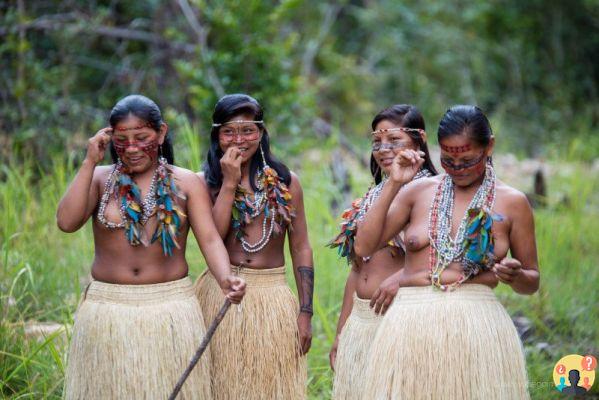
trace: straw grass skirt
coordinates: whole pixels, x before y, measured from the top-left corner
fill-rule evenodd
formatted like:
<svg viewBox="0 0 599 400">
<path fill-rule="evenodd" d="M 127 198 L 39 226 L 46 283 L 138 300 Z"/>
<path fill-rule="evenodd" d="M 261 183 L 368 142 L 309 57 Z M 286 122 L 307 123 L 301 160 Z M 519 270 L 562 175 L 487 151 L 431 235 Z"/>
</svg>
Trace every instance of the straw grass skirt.
<svg viewBox="0 0 599 400">
<path fill-rule="evenodd" d="M 191 280 L 187 277 L 176 281 L 146 285 L 121 285 L 92 281 L 77 311 L 70 346 L 65 391 L 65 399 L 166 399 L 171 392 L 199 345 L 205 332 L 204 322 Z M 184 385 L 178 399 L 211 399 L 209 371 L 209 355 L 204 355 Z"/>
<path fill-rule="evenodd" d="M 417 400 L 421 399 L 466 400 L 471 399 L 504 400 L 528 399 L 527 380 L 522 346 L 512 321 L 489 287 L 477 284 L 464 284 L 453 292 L 444 292 L 428 287 L 402 287 L 384 317 L 373 342 L 367 365 L 365 399 L 396 399 Z"/>
<path fill-rule="evenodd" d="M 243 269 L 238 273 L 246 282 L 246 293 L 241 304 L 232 306 L 219 327 L 209 346 L 212 356 L 212 368 L 211 372 L 213 396 L 215 400 L 241 399 L 246 400 L 267 400 L 271 399 L 292 400 L 305 398 L 307 374 L 305 357 L 300 356 L 297 322 L 299 308 L 297 300 L 286 283 L 284 267 L 265 270 Z M 208 272 L 199 279 L 196 291 L 206 319 L 210 321 L 216 315 L 224 300 L 224 296 L 214 277 Z"/>
<path fill-rule="evenodd" d="M 333 400 L 363 400 L 362 391 L 365 385 L 366 361 L 374 338 L 383 316 L 376 314 L 370 306 L 370 300 L 358 298 L 354 292 L 352 310 L 340 334 L 337 355 L 335 362 L 335 373 L 333 389 Z"/>
</svg>

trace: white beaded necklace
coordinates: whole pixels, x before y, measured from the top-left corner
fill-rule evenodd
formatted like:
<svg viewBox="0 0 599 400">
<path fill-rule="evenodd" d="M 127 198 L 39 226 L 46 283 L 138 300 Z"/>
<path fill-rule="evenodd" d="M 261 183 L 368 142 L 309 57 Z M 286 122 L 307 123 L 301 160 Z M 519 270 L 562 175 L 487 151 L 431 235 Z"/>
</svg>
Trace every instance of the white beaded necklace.
<svg viewBox="0 0 599 400">
<path fill-rule="evenodd" d="M 436 258 L 435 265 L 431 265 L 431 279 L 434 285 L 444 290 L 445 286 L 440 284 L 441 273 L 453 262 L 461 262 L 463 257 L 465 232 L 468 221 L 469 210 L 485 208 L 491 211 L 494 206 L 496 179 L 492 165 L 487 165 L 483 181 L 466 209 L 454 238 L 450 236 L 454 206 L 454 184 L 450 175 L 445 175 L 439 185 L 429 213 L 429 236 L 431 251 L 435 251 L 437 255 L 431 254 L 431 259 Z M 469 278 L 464 275 L 464 279 Z"/>
<path fill-rule="evenodd" d="M 117 223 L 106 220 L 105 213 L 111 194 L 113 195 L 123 168 L 123 163 L 119 160 L 115 165 L 104 185 L 104 190 L 99 205 L 97 216 L 99 222 L 106 227 L 110 229 L 121 229 L 125 227 L 126 213 L 126 209 L 127 205 L 123 203 L 119 204 L 119 213 L 122 221 Z M 152 177 L 151 183 L 147 193 L 143 198 L 141 206 L 143 210 L 141 220 L 142 225 L 146 223 L 153 213 L 156 206 L 156 182 L 158 174 L 158 169 L 161 168 L 166 160 L 161 158 L 158 166 Z"/>
</svg>

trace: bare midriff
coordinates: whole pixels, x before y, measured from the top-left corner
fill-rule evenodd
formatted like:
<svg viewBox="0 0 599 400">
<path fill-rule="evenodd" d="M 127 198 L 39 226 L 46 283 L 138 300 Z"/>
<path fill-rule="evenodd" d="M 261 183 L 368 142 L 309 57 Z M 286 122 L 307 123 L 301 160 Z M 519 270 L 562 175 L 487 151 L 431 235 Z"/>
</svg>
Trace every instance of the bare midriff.
<svg viewBox="0 0 599 400">
<path fill-rule="evenodd" d="M 404 252 L 400 249 L 395 247 L 387 246 L 377 251 L 368 261 L 363 261 L 359 256 L 355 262 L 355 267 L 358 273 L 358 280 L 356 284 L 356 294 L 359 298 L 366 299 L 370 299 L 383 281 L 401 269 L 404 263 Z"/>
<path fill-rule="evenodd" d="M 245 268 L 258 269 L 268 269 L 280 267 L 285 265 L 284 247 L 286 231 L 278 235 L 273 232 L 271 239 L 260 251 L 253 253 L 248 253 L 243 250 L 241 242 L 236 237 L 236 232 L 232 229 L 230 229 L 224 242 L 226 247 L 232 264 L 238 266 Z M 264 214 L 260 214 L 247 225 L 244 230 L 246 234 L 245 240 L 252 244 L 258 242 L 262 235 L 262 226 Z M 268 229 L 270 221 L 266 224 Z"/>
</svg>

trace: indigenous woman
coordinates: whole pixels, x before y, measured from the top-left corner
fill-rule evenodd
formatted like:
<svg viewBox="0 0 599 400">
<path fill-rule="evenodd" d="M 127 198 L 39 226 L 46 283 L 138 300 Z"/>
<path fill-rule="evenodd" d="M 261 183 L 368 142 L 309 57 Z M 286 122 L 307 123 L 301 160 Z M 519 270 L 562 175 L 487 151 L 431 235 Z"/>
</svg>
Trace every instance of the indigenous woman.
<svg viewBox="0 0 599 400">
<path fill-rule="evenodd" d="M 528 399 L 525 365 L 521 344 L 511 319 L 492 291 L 498 281 L 510 285 L 517 293 L 532 294 L 538 289 L 539 277 L 532 211 L 525 196 L 497 179 L 490 159 L 494 140 L 488 120 L 479 108 L 472 106 L 453 106 L 444 116 L 437 131 L 441 151 L 441 162 L 446 174 L 412 182 L 400 191 L 401 186 L 410 181 L 424 161 L 418 153 L 409 149 L 403 150 L 394 159 L 389 178 L 376 203 L 371 207 L 357 233 L 354 250 L 358 256 L 366 256 L 405 228 L 406 264 L 399 273 L 399 291 L 385 316 L 373 341 L 366 374 L 365 399 Z"/>
<path fill-rule="evenodd" d="M 231 273 L 228 255 L 211 216 L 209 196 L 193 172 L 173 166 L 173 150 L 159 108 L 152 100 L 140 95 L 131 95 L 120 100 L 111 111 L 110 127 L 102 129 L 89 141 L 86 158 L 58 207 L 57 222 L 60 229 L 66 232 L 76 232 L 93 215 L 95 255 L 91 273 L 93 279 L 85 291 L 76 315 L 70 347 L 65 389 L 66 399 L 102 399 L 167 398 L 195 351 L 205 331 L 204 320 L 189 276 L 184 252 L 190 226 L 222 293 L 237 304 L 244 294 L 245 282 Z M 211 399 L 209 380 L 209 359 L 205 358 L 196 368 L 181 389 L 185 399 Z M 110 166 L 96 166 L 102 161 L 109 144 L 114 164 Z"/>
<path fill-rule="evenodd" d="M 218 231 L 225 241 L 225 245 L 234 268 L 247 283 L 247 293 L 241 306 L 226 315 L 210 346 L 212 353 L 212 385 L 214 399 L 301 399 L 305 397 L 306 373 L 305 355 L 310 348 L 313 286 L 313 267 L 312 252 L 308 239 L 301 188 L 298 177 L 272 155 L 262 108 L 256 100 L 244 94 L 235 94 L 222 97 L 215 106 L 210 146 L 201 178 L 212 194 L 213 206 L 212 210 Z M 211 318 L 218 312 L 223 296 L 212 273 L 208 272 L 198 281 L 198 296 L 206 318 Z M 286 283 L 285 274 L 284 240 L 287 232 L 289 236 L 289 246 L 299 297 L 299 305 Z"/>
<path fill-rule="evenodd" d="M 382 317 L 393 297 L 397 286 L 394 282 L 396 272 L 404 265 L 404 246 L 402 238 L 397 235 L 367 257 L 356 257 L 353 247 L 356 231 L 360 221 L 378 197 L 387 181 L 391 166 L 396 155 L 403 149 L 410 149 L 423 152 L 425 162 L 413 179 L 436 175 L 436 171 L 431 161 L 427 147 L 424 120 L 418 109 L 411 105 L 395 105 L 378 113 L 372 122 L 372 141 L 371 170 L 375 183 L 362 198 L 355 200 L 350 208 L 344 212 L 340 234 L 329 243 L 330 247 L 337 248 L 340 255 L 347 258 L 352 267 L 346 283 L 343 303 L 337 329 L 337 335 L 330 354 L 331 367 L 335 370 L 333 393 L 333 399 L 363 399 L 361 391 L 365 385 L 364 376 L 368 351 Z"/>
</svg>

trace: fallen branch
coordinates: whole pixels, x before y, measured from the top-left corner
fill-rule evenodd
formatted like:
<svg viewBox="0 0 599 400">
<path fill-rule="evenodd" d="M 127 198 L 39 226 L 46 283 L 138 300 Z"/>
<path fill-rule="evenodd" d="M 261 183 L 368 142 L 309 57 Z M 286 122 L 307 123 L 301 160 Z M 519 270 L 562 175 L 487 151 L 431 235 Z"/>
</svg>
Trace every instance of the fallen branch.
<svg viewBox="0 0 599 400">
<path fill-rule="evenodd" d="M 216 330 L 231 305 L 230 299 L 226 299 L 219 312 L 212 322 L 205 335 L 198 349 L 187 367 L 180 378 L 168 399 L 169 400 L 174 400 L 180 391 L 184 383 L 198 362 L 200 358 L 206 349 Z"/>
</svg>

